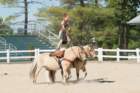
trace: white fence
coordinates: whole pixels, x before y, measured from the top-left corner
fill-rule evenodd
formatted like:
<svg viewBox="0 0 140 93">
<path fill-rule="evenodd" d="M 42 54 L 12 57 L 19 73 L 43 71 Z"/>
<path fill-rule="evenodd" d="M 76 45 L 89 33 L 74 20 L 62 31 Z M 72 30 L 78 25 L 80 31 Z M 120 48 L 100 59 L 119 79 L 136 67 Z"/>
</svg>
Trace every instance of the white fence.
<svg viewBox="0 0 140 93">
<path fill-rule="evenodd" d="M 104 60 L 102 59 L 107 58 L 115 58 L 117 62 L 120 62 L 121 59 L 136 59 L 137 62 L 140 62 L 140 49 L 139 48 L 135 49 L 118 49 L 120 48 L 114 49 L 105 49 L 99 48 L 95 50 L 98 52 L 97 58 L 98 56 L 98 61 L 99 61 L 103 62 Z M 107 53 L 115 53 L 113 54 L 105 54 Z"/>
<path fill-rule="evenodd" d="M 121 59 L 126 59 L 124 60 L 129 59 L 127 60 L 132 59 L 133 59 L 137 61 L 139 64 L 140 60 L 140 49 L 136 48 L 138 49 L 129 50 L 131 49 L 118 49 L 120 48 L 114 49 L 109 49 L 97 48 L 99 49 L 95 49 L 97 55 L 96 56 L 98 60 L 98 61 L 102 62 L 106 59 L 112 59 L 118 62 L 120 62 Z M 0 55 L 3 54 L 5 55 L 1 56 L 0 57 L 0 63 L 2 60 L 6 60 L 7 63 L 9 63 L 12 61 L 10 60 L 23 59 L 33 59 L 41 53 L 44 52 L 51 52 L 55 50 L 44 50 L 36 49 L 34 50 L 14 50 L 0 51 Z M 18 53 L 29 53 L 31 54 L 32 52 L 32 55 L 20 55 L 19 57 Z M 17 55 L 14 55 L 15 54 Z"/>
<path fill-rule="evenodd" d="M 4 60 L 6 60 L 7 63 L 10 63 L 12 59 L 13 60 L 15 60 L 24 59 L 22 60 L 27 59 L 33 59 L 41 53 L 46 52 L 51 52 L 55 50 L 42 50 L 38 49 L 32 50 L 12 50 L 12 51 L 8 49 L 7 51 L 0 51 L 0 62 Z M 23 53 L 27 53 L 31 55 L 26 55 Z M 23 55 L 18 55 L 21 54 Z"/>
</svg>

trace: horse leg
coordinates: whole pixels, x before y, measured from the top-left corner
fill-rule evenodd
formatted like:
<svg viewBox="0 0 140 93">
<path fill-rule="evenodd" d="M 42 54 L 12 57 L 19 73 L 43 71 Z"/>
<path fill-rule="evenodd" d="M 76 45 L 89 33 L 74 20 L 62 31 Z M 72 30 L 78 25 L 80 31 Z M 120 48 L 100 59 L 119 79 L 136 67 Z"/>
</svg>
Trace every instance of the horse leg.
<svg viewBox="0 0 140 93">
<path fill-rule="evenodd" d="M 80 72 L 79 68 L 76 68 L 76 72 L 77 80 L 79 80 L 79 70 Z"/>
<path fill-rule="evenodd" d="M 81 66 L 80 61 L 78 59 L 75 63 L 74 61 L 74 66 L 76 70 L 77 81 L 78 79 L 79 81 L 79 74 Z"/>
<path fill-rule="evenodd" d="M 82 61 L 77 61 L 76 63 L 75 61 L 75 65 L 74 63 L 76 70 L 77 80 L 79 80 L 79 73 L 81 69 L 84 73 L 84 78 L 86 78 L 87 74 L 86 67 L 86 63 Z"/>
<path fill-rule="evenodd" d="M 68 77 L 69 77 L 67 69 L 63 69 L 63 73 L 64 71 L 63 75 L 64 83 L 67 83 Z"/>
<path fill-rule="evenodd" d="M 63 70 L 63 69 L 61 69 L 61 75 L 63 79 L 63 73 L 64 75 Z"/>
<path fill-rule="evenodd" d="M 51 72 L 53 73 L 53 82 L 55 82 L 55 77 L 56 71 Z"/>
<path fill-rule="evenodd" d="M 70 62 L 63 60 L 62 62 L 63 74 L 63 82 L 66 83 L 68 79 L 69 75 L 70 64 L 71 66 Z"/>
<path fill-rule="evenodd" d="M 87 75 L 86 66 L 86 62 L 82 61 L 79 61 L 79 65 L 78 66 L 80 71 L 81 69 L 84 73 L 84 78 L 82 79 L 85 79 Z"/>
<path fill-rule="evenodd" d="M 49 73 L 49 78 L 53 84 L 55 81 L 55 75 L 56 71 L 54 71 L 50 70 Z"/>
<path fill-rule="evenodd" d="M 71 78 L 71 73 L 70 68 L 67 70 L 68 74 L 68 79 L 67 80 Z"/>
<path fill-rule="evenodd" d="M 85 79 L 87 75 L 87 71 L 85 65 L 81 68 L 82 70 L 85 74 L 84 75 L 84 79 Z"/>
<path fill-rule="evenodd" d="M 37 79 L 38 76 L 40 71 L 41 71 L 42 68 L 37 68 L 35 75 L 35 77 L 33 81 L 33 83 L 36 83 Z"/>
</svg>

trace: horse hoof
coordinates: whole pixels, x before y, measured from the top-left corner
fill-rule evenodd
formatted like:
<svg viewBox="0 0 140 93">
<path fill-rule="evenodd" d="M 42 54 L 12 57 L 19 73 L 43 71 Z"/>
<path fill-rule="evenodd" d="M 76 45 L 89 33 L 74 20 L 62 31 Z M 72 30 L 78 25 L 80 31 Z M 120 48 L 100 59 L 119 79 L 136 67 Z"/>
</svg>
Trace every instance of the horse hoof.
<svg viewBox="0 0 140 93">
<path fill-rule="evenodd" d="M 63 82 L 65 84 L 67 84 L 67 79 L 64 79 Z"/>
<path fill-rule="evenodd" d="M 36 84 L 36 82 L 37 81 L 33 80 L 33 84 Z"/>
<path fill-rule="evenodd" d="M 85 79 L 87 75 L 87 71 L 84 76 L 84 80 Z"/>
<path fill-rule="evenodd" d="M 68 85 L 68 82 L 63 82 L 63 85 Z"/>
<path fill-rule="evenodd" d="M 55 83 L 55 81 L 50 81 L 51 84 Z"/>
<path fill-rule="evenodd" d="M 69 78 L 68 76 L 67 80 L 71 78 L 73 76 L 69 75 Z"/>
<path fill-rule="evenodd" d="M 4 75 L 8 75 L 7 71 L 6 73 L 5 71 Z"/>
</svg>

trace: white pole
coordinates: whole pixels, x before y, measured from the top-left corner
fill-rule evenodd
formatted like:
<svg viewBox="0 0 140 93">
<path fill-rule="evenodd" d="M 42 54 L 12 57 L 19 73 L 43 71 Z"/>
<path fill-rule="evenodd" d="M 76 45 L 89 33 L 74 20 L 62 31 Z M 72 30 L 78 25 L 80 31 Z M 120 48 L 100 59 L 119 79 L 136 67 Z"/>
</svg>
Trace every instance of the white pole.
<svg viewBox="0 0 140 93">
<path fill-rule="evenodd" d="M 138 48 L 136 48 L 136 50 L 137 62 L 138 64 L 140 61 L 140 55 L 139 52 L 140 54 L 140 49 Z"/>
<path fill-rule="evenodd" d="M 11 50 L 7 49 L 7 62 L 9 65 L 10 61 L 10 51 Z"/>
<path fill-rule="evenodd" d="M 117 62 L 120 62 L 120 50 L 121 49 L 117 48 L 117 53 L 116 51 L 117 55 Z"/>
<path fill-rule="evenodd" d="M 35 58 L 34 56 L 35 60 L 39 55 L 40 51 L 39 49 L 35 49 L 35 54 L 34 52 L 35 56 L 34 54 Z"/>
<path fill-rule="evenodd" d="M 98 48 L 98 61 L 103 62 L 103 49 L 102 48 Z"/>
</svg>

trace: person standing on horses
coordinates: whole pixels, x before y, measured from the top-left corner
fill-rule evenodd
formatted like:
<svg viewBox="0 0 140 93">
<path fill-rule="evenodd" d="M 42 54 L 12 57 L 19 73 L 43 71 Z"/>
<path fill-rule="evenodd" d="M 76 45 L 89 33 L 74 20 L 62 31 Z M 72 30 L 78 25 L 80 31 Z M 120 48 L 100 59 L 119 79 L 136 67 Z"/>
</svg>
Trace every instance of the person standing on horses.
<svg viewBox="0 0 140 93">
<path fill-rule="evenodd" d="M 57 49 L 60 49 L 63 44 L 69 45 L 71 40 L 69 36 L 68 30 L 69 31 L 70 30 L 69 23 L 70 19 L 68 14 L 66 13 L 64 13 L 63 20 L 61 22 L 61 27 L 59 33 L 59 38 L 60 40 L 57 46 Z"/>
</svg>

